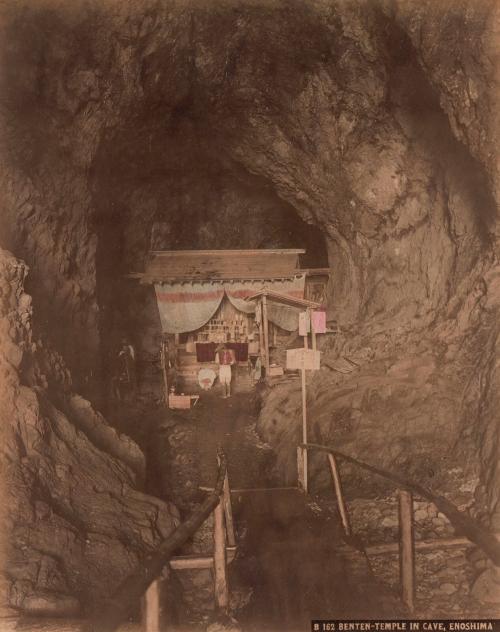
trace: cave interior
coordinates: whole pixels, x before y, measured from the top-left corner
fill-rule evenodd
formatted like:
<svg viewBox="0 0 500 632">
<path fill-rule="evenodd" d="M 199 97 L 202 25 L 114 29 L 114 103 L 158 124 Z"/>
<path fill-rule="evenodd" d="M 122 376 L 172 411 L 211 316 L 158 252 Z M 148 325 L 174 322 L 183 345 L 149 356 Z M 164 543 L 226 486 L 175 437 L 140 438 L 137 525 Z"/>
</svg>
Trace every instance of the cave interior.
<svg viewBox="0 0 500 632">
<path fill-rule="evenodd" d="M 212 396 L 191 418 L 168 410 L 161 401 L 116 403 L 110 393 L 111 361 L 124 336 L 141 352 L 149 352 L 160 322 L 152 288 L 129 277 L 144 270 L 150 250 L 305 248 L 303 268 L 330 268 L 327 315 L 338 325 L 335 335 L 318 338 L 322 367 L 307 378 L 310 439 L 405 477 L 445 497 L 480 528 L 496 535 L 500 529 L 499 331 L 500 273 L 498 262 L 499 137 L 498 6 L 494 0 L 414 3 L 403 0 L 237 1 L 22 2 L 4 2 L 1 24 L 2 208 L 0 218 L 1 389 L 3 489 L 10 511 L 1 518 L 6 537 L 1 593 L 8 617 L 88 617 L 106 603 L 119 585 L 201 502 L 198 487 L 214 483 L 216 438 L 228 436 L 229 474 L 244 486 L 295 486 L 302 419 L 299 381 L 262 382 L 252 395 L 225 407 Z M 420 616 L 498 617 L 500 574 L 497 563 L 424 498 L 418 496 L 413 517 L 417 540 L 456 539 L 452 555 L 442 550 L 417 558 L 416 614 Z M 233 578 L 242 593 L 265 576 L 285 606 L 297 599 L 283 584 L 300 560 L 280 545 L 296 538 L 305 551 L 312 541 L 311 569 L 304 564 L 299 585 L 312 581 L 324 555 L 332 555 L 330 585 L 350 606 L 335 612 L 354 619 L 361 612 L 338 577 L 358 571 L 323 545 L 329 535 L 278 503 L 240 506 L 241 525 L 250 524 L 245 551 L 260 550 L 260 576 L 242 561 Z M 397 540 L 396 489 L 350 463 L 342 463 L 342 478 L 354 534 L 373 547 Z M 204 631 L 213 608 L 209 571 L 175 581 L 182 622 Z M 385 589 L 397 586 L 397 559 L 373 558 L 369 573 L 384 589 L 369 587 L 365 615 L 405 616 L 409 613 Z M 324 455 L 312 454 L 309 463 L 310 486 L 326 508 L 336 507 Z M 252 631 L 265 624 L 266 598 L 258 595 L 230 611 Z M 182 553 L 204 552 L 212 532 L 206 525 Z M 311 599 L 299 612 L 279 611 L 279 616 L 315 615 Z M 276 548 L 261 548 L 263 537 Z"/>
</svg>

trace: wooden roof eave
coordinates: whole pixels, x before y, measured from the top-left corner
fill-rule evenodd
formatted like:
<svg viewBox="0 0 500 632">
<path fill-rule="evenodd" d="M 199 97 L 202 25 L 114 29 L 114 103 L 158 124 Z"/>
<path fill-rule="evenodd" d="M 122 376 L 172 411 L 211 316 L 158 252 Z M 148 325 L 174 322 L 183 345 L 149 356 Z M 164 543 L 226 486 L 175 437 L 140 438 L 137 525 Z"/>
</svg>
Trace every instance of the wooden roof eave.
<svg viewBox="0 0 500 632">
<path fill-rule="evenodd" d="M 167 251 L 163 250 L 157 251 L 150 251 L 150 254 L 155 256 L 180 257 L 201 257 L 214 255 L 220 257 L 243 256 L 254 256 L 256 257 L 269 254 L 291 254 L 305 254 L 306 250 L 302 249 L 238 249 L 236 250 L 174 250 Z"/>
<path fill-rule="evenodd" d="M 137 272 L 132 272 L 125 275 L 125 278 L 133 279 L 137 279 L 143 284 L 165 283 L 188 282 L 208 282 L 212 281 L 216 282 L 231 281 L 266 281 L 291 279 L 303 275 L 308 277 L 315 276 L 330 276 L 333 271 L 329 268 L 312 268 L 310 269 L 297 269 L 288 275 L 274 276 L 265 277 L 252 275 L 253 276 L 223 276 L 219 277 L 215 276 L 209 276 L 205 277 L 199 276 L 163 276 L 154 277 L 145 273 Z"/>
<path fill-rule="evenodd" d="M 244 299 L 247 301 L 255 300 L 265 295 L 268 299 L 277 301 L 286 304 L 290 304 L 297 307 L 308 307 L 318 309 L 323 305 L 317 302 L 306 299 L 302 299 L 294 297 L 271 290 L 264 289 Z"/>
<path fill-rule="evenodd" d="M 178 276 L 166 277 L 167 276 L 159 277 L 148 275 L 145 273 L 129 273 L 124 276 L 126 278 L 139 280 L 141 284 L 172 283 L 194 282 L 217 283 L 232 282 L 253 281 L 270 282 L 282 280 L 289 280 L 297 277 L 303 274 L 300 270 L 295 271 L 297 272 L 286 275 L 263 277 L 264 276 L 232 277 L 219 277 L 215 276 L 205 277 L 195 276 L 197 277 L 190 276 L 182 277 Z"/>
</svg>

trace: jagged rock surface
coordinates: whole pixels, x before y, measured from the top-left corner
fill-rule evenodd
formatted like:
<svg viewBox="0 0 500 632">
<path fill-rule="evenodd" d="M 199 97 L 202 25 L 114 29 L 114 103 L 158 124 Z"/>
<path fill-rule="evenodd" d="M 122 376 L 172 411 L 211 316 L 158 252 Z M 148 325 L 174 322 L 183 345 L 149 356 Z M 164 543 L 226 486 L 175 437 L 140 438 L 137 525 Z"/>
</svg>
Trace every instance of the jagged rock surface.
<svg viewBox="0 0 500 632">
<path fill-rule="evenodd" d="M 1 445 L 2 480 L 5 487 L 1 500 L 8 511 L 2 512 L 2 531 L 5 535 L 3 557 L 3 599 L 12 608 L 31 614 L 57 615 L 73 615 L 90 606 L 94 608 L 106 597 L 149 550 L 173 529 L 179 516 L 173 507 L 140 491 L 139 476 L 134 470 L 143 467 L 141 452 L 131 440 L 117 436 L 99 417 L 92 427 L 80 429 L 84 400 L 72 394 L 65 412 L 53 404 L 49 395 L 63 404 L 67 395 L 52 382 L 52 392 L 48 389 L 46 377 L 33 367 L 34 359 L 33 350 L 40 352 L 40 346 L 32 343 L 31 320 L 31 299 L 23 290 L 27 266 L 6 251 L 0 251 L 0 295 Z M 59 374 L 68 377 L 64 367 L 59 364 Z M 45 365 L 49 365 L 51 355 L 46 353 Z"/>
</svg>

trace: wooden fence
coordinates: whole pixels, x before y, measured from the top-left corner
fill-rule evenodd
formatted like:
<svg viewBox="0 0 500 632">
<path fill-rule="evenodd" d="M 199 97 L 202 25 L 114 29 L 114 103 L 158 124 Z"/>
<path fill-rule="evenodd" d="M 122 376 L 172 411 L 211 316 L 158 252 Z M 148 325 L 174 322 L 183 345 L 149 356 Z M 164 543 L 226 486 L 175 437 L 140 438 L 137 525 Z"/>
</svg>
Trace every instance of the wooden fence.
<svg viewBox="0 0 500 632">
<path fill-rule="evenodd" d="M 398 543 L 383 544 L 364 548 L 367 554 L 379 554 L 399 552 L 401 598 L 411 613 L 414 609 L 415 591 L 415 549 L 425 550 L 477 544 L 496 565 L 500 565 L 500 544 L 495 536 L 479 524 L 464 512 L 459 511 L 451 502 L 414 482 L 405 480 L 398 475 L 365 463 L 327 446 L 317 444 L 303 443 L 297 447 L 298 479 L 300 488 L 300 481 L 308 480 L 303 469 L 307 463 L 307 450 L 326 452 L 341 520 L 346 537 L 350 537 L 352 533 L 348 512 L 343 493 L 337 457 L 388 480 L 398 488 L 398 507 L 399 539 Z M 467 537 L 428 540 L 415 542 L 414 531 L 413 491 L 434 504 L 449 520 L 451 524 Z"/>
<path fill-rule="evenodd" d="M 85 627 L 83 632 L 114 632 L 127 617 L 134 605 L 142 598 L 142 632 L 160 632 L 163 618 L 161 594 L 163 586 L 161 576 L 165 569 L 183 570 L 212 569 L 214 580 L 214 596 L 216 605 L 222 609 L 227 609 L 229 601 L 229 595 L 227 575 L 227 566 L 235 557 L 236 545 L 226 460 L 224 453 L 218 450 L 218 472 L 216 484 L 198 509 L 186 520 L 182 523 L 125 579 L 105 605 Z M 177 549 L 190 538 L 212 512 L 214 517 L 213 542 L 213 554 L 204 556 L 197 555 L 173 556 Z"/>
</svg>

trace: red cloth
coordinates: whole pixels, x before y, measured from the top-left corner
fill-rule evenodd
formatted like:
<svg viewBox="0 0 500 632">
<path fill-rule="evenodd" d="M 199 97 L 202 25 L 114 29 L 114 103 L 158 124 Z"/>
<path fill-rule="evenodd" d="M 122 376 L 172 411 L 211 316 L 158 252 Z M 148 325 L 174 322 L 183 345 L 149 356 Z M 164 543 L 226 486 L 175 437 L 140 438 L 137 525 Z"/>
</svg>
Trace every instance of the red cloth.
<svg viewBox="0 0 500 632">
<path fill-rule="evenodd" d="M 210 342 L 205 343 L 196 343 L 196 350 L 197 362 L 214 362 L 216 350 L 218 343 Z M 248 358 L 248 343 L 230 342 L 226 344 L 227 349 L 230 349 L 234 351 L 236 360 L 238 362 L 247 362 Z"/>
<path fill-rule="evenodd" d="M 196 343 L 196 352 L 197 362 L 215 362 L 215 353 L 217 344 L 212 342 L 206 343 Z"/>
<path fill-rule="evenodd" d="M 227 349 L 231 349 L 235 352 L 236 362 L 247 362 L 248 358 L 248 343 L 234 342 L 230 342 L 226 344 Z"/>
</svg>

